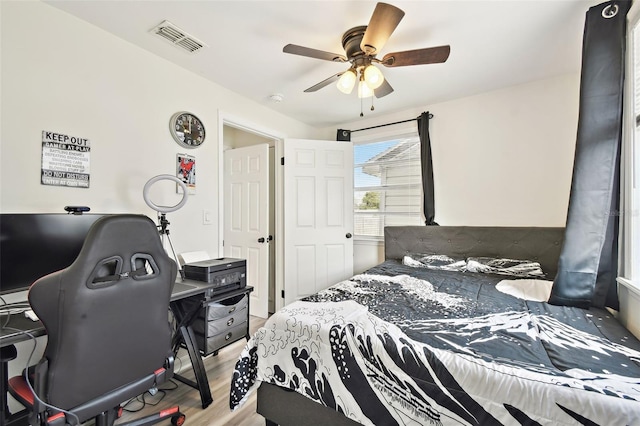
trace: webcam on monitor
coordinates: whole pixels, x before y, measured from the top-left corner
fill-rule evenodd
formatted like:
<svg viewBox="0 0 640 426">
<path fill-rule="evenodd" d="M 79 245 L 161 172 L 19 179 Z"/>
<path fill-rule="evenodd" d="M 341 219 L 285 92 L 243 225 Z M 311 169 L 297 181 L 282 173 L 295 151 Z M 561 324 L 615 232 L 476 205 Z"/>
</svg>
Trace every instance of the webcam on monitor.
<svg viewBox="0 0 640 426">
<path fill-rule="evenodd" d="M 90 208 L 86 206 L 66 206 L 65 205 L 64 210 L 68 212 L 68 214 L 80 215 L 86 212 L 90 211 Z"/>
</svg>

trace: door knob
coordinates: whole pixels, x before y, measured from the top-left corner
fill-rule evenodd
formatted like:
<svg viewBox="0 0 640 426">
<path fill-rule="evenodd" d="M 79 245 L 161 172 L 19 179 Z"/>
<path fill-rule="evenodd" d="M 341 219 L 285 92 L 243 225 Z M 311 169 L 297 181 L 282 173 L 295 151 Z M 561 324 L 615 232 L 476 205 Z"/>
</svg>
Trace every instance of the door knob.
<svg viewBox="0 0 640 426">
<path fill-rule="evenodd" d="M 350 239 L 351 237 L 352 239 L 352 234 L 351 233 L 347 233 L 346 236 L 346 238 Z"/>
<path fill-rule="evenodd" d="M 258 241 L 259 243 L 263 243 L 265 242 L 265 238 L 263 237 L 259 238 Z"/>
</svg>

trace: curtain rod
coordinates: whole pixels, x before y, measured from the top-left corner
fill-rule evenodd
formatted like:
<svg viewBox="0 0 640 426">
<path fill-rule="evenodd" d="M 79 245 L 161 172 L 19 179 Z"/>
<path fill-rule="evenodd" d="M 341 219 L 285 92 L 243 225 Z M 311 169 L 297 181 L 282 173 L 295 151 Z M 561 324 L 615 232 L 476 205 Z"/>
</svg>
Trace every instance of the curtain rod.
<svg viewBox="0 0 640 426">
<path fill-rule="evenodd" d="M 419 119 L 419 117 L 411 119 L 390 123 L 384 124 L 360 129 L 352 130 L 351 129 L 351 133 L 361 131 L 373 129 L 392 125 L 405 123 L 408 122 L 415 121 Z M 431 119 L 435 116 L 431 113 L 429 113 L 428 118 Z"/>
</svg>

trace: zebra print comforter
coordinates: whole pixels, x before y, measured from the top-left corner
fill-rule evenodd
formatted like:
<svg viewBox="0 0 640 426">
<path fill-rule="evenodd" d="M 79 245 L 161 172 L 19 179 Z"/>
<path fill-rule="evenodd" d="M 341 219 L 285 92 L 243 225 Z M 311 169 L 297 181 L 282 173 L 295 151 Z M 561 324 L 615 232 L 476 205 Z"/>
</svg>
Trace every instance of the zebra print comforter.
<svg viewBox="0 0 640 426">
<path fill-rule="evenodd" d="M 276 314 L 249 340 L 236 365 L 230 392 L 230 405 L 233 410 L 263 381 L 293 390 L 364 425 L 536 425 L 541 424 L 626 425 L 640 424 L 640 343 L 605 310 L 561 307 L 518 299 L 500 292 L 494 287 L 504 276 L 410 268 L 395 261 L 387 261 L 380 265 L 308 298 L 288 305 Z"/>
</svg>

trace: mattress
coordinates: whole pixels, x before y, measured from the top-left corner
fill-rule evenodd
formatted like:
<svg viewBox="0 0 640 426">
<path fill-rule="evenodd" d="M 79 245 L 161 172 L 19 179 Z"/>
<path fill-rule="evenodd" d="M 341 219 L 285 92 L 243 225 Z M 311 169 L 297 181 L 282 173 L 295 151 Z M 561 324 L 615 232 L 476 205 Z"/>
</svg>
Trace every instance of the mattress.
<svg viewBox="0 0 640 426">
<path fill-rule="evenodd" d="M 565 307 L 521 299 L 499 291 L 495 286 L 506 278 L 499 274 L 438 270 L 406 266 L 396 259 L 388 261 L 305 299 L 288 305 L 272 317 L 248 342 L 236 365 L 230 393 L 230 408 L 237 408 L 262 381 L 294 391 L 359 423 L 367 425 L 418 424 L 492 425 L 513 424 L 640 424 L 640 343 L 605 310 Z"/>
</svg>

